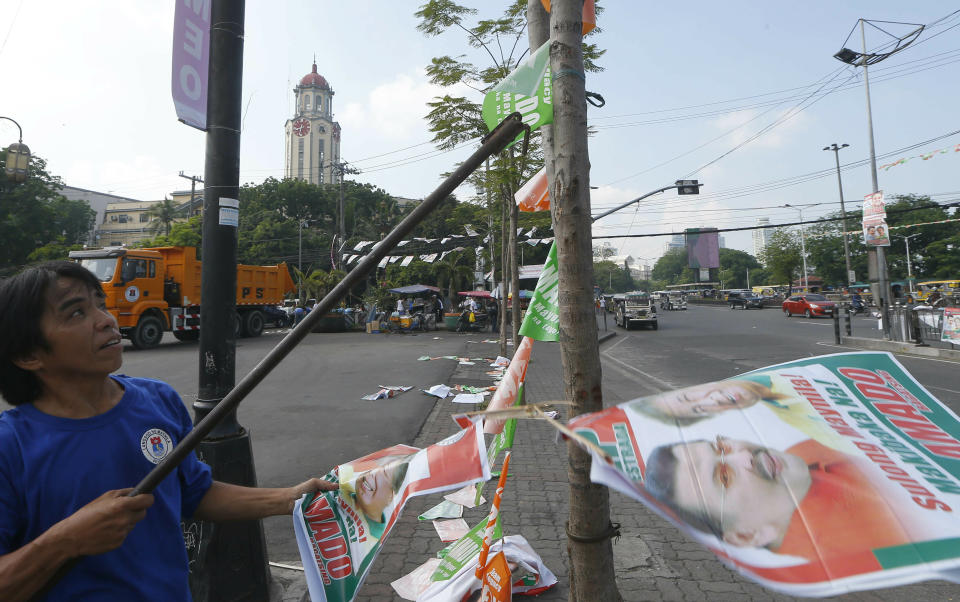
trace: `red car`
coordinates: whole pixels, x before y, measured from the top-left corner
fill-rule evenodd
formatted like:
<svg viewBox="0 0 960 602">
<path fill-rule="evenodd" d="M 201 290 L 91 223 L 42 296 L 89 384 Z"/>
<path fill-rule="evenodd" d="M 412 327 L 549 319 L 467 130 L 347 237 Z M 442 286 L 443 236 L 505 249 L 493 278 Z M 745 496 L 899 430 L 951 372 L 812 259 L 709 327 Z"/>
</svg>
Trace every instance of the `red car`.
<svg viewBox="0 0 960 602">
<path fill-rule="evenodd" d="M 812 318 L 815 316 L 831 317 L 835 309 L 835 303 L 828 300 L 825 296 L 818 294 L 802 294 L 792 296 L 785 300 L 782 305 L 782 309 L 785 315 L 789 317 L 795 314 L 801 314 L 808 318 Z"/>
</svg>

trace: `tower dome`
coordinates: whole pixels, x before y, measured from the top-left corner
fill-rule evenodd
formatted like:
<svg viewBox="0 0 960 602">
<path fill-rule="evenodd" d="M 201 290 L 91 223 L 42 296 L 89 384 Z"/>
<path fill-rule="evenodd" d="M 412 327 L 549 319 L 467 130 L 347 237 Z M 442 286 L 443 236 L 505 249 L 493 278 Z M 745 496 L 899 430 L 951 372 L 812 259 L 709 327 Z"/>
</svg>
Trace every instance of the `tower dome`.
<svg viewBox="0 0 960 602">
<path fill-rule="evenodd" d="M 315 86 L 324 89 L 330 89 L 330 86 L 324 77 L 318 73 L 315 61 L 312 66 L 312 71 L 300 80 L 300 86 Z"/>
</svg>

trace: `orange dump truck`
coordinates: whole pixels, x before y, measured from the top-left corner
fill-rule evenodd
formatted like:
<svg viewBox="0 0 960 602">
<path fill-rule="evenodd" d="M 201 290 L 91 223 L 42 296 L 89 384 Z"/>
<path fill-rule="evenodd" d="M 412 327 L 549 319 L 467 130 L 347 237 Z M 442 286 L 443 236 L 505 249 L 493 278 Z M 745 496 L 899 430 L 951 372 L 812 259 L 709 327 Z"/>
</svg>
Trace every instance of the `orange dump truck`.
<svg viewBox="0 0 960 602">
<path fill-rule="evenodd" d="M 164 247 L 133 249 L 109 247 L 101 249 L 70 252 L 70 257 L 88 269 L 101 281 L 106 297 L 107 308 L 117 320 L 123 337 L 131 339 L 136 348 L 152 348 L 159 344 L 165 331 L 172 331 L 177 340 L 195 340 L 199 339 L 201 291 L 201 264 L 194 247 Z M 274 266 L 238 265 L 235 316 L 237 336 L 256 337 L 263 333 L 264 326 L 264 307 L 281 304 L 285 294 L 296 290 L 285 263 Z"/>
</svg>

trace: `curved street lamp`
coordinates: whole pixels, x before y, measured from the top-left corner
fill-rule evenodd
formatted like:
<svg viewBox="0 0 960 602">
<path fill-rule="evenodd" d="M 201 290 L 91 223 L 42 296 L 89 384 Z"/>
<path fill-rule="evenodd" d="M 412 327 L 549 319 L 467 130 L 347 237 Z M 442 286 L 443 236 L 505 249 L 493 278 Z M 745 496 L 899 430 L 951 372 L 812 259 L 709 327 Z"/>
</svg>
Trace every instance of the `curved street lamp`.
<svg viewBox="0 0 960 602">
<path fill-rule="evenodd" d="M 26 144 L 22 144 L 22 127 L 13 119 L 8 117 L 0 116 L 0 119 L 8 120 L 12 122 L 17 126 L 19 133 L 19 142 L 8 145 L 5 166 L 5 172 L 8 178 L 14 182 L 19 183 L 26 181 L 30 157 L 30 151 Z"/>
</svg>

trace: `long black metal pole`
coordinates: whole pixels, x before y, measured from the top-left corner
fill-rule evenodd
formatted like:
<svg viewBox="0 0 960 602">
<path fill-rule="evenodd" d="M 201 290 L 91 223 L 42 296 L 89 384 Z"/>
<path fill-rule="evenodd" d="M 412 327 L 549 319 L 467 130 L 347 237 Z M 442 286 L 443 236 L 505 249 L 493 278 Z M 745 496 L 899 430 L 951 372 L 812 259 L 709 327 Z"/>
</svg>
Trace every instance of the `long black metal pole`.
<svg viewBox="0 0 960 602">
<path fill-rule="evenodd" d="M 301 323 L 284 337 L 194 428 L 132 491 L 131 495 L 150 492 L 211 432 L 221 419 L 233 412 L 240 403 L 308 334 L 325 313 L 332 309 L 353 287 L 362 282 L 370 271 L 445 198 L 490 156 L 499 152 L 525 129 L 518 112 L 504 120 L 487 138 L 481 147 L 458 167 L 449 177 L 382 240 L 372 250 L 341 282 L 322 299 Z"/>
</svg>

